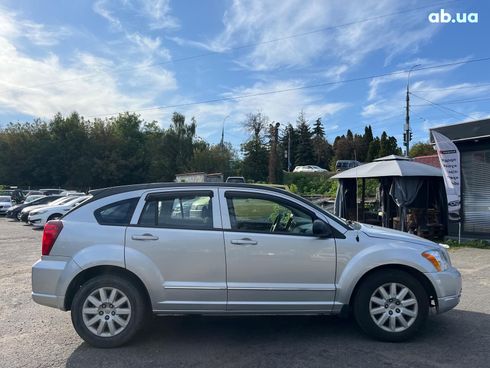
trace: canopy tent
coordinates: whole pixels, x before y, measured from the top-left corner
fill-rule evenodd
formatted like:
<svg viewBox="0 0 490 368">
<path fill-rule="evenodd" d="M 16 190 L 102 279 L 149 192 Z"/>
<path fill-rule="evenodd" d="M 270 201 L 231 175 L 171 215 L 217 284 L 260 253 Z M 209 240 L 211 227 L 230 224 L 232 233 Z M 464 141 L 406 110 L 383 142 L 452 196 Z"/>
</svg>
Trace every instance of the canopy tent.
<svg viewBox="0 0 490 368">
<path fill-rule="evenodd" d="M 362 178 L 362 193 L 361 197 L 362 217 L 364 217 L 365 191 L 365 180 L 369 178 L 378 179 L 380 183 L 380 202 L 383 215 L 382 226 L 390 227 L 390 220 L 393 209 L 397 207 L 401 227 L 403 231 L 408 208 L 412 205 L 421 206 L 421 202 L 425 202 L 424 206 L 428 208 L 430 202 L 436 202 L 440 212 L 444 211 L 444 200 L 440 193 L 444 193 L 442 177 L 442 171 L 435 167 L 413 161 L 409 158 L 393 155 L 377 159 L 372 162 L 336 174 L 331 178 L 339 180 L 339 184 L 334 208 L 335 214 L 348 219 L 358 219 L 359 214 L 357 204 L 357 180 Z M 355 207 L 355 216 L 351 209 Z M 425 197 L 425 201 L 420 198 Z"/>
<path fill-rule="evenodd" d="M 372 162 L 341 172 L 332 177 L 332 179 L 361 178 L 400 177 L 398 176 L 407 177 L 423 177 L 427 176 L 432 177 L 442 177 L 442 170 L 432 166 L 412 161 L 410 158 L 393 155 L 388 156 L 376 159 Z"/>
</svg>

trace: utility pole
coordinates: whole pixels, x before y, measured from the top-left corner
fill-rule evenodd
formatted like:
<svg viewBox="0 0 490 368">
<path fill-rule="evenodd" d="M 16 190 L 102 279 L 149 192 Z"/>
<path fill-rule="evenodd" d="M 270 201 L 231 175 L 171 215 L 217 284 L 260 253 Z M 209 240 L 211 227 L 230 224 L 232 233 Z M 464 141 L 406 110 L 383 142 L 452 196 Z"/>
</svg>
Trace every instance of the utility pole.
<svg viewBox="0 0 490 368">
<path fill-rule="evenodd" d="M 223 120 L 222 125 L 222 131 L 220 145 L 221 149 L 224 150 L 224 132 L 225 120 L 231 115 L 227 115 Z"/>
<path fill-rule="evenodd" d="M 288 127 L 288 149 L 287 153 L 288 165 L 288 172 L 292 171 L 291 170 L 291 142 L 292 126 Z"/>
<path fill-rule="evenodd" d="M 277 183 L 277 174 L 276 176 L 277 170 L 277 149 L 278 135 L 280 123 L 273 123 L 269 125 L 270 130 L 271 146 L 269 160 L 269 183 Z"/>
<path fill-rule="evenodd" d="M 409 95 L 410 95 L 409 89 L 410 79 L 410 73 L 417 67 L 421 65 L 419 64 L 412 66 L 408 72 L 407 80 L 406 97 L 406 114 L 404 130 L 404 135 L 403 133 L 404 140 L 404 144 L 406 151 L 405 150 L 405 155 L 407 158 L 409 154 L 409 150 L 410 142 L 412 139 L 412 132 L 410 126 L 410 112 L 409 107 L 410 99 Z"/>
</svg>

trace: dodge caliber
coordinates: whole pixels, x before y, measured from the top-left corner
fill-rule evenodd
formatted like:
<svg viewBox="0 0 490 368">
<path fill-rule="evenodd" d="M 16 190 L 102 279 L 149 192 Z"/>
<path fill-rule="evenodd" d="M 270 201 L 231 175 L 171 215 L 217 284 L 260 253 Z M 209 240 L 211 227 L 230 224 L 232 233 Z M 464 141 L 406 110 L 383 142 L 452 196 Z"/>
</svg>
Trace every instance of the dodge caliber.
<svg viewBox="0 0 490 368">
<path fill-rule="evenodd" d="M 461 292 L 461 275 L 453 266 L 445 246 L 402 232 L 344 221 L 296 195 L 279 189 L 242 184 L 184 184 L 167 183 L 124 186 L 91 191 L 93 197 L 59 219 L 46 224 L 42 240 L 42 258 L 32 266 L 32 297 L 37 303 L 70 312 L 75 331 L 87 342 L 97 347 L 115 347 L 126 343 L 136 335 L 150 315 L 325 314 L 352 315 L 365 333 L 379 340 L 400 341 L 412 338 L 422 327 L 431 309 L 440 314 L 458 305 Z"/>
</svg>

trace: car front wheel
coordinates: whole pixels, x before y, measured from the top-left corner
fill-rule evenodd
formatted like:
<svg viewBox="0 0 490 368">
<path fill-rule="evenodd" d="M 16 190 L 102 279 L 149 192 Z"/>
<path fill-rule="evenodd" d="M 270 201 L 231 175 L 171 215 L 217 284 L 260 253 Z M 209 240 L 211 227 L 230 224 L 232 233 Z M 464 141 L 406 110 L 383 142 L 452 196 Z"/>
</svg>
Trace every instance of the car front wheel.
<svg viewBox="0 0 490 368">
<path fill-rule="evenodd" d="M 120 346 L 128 342 L 143 327 L 146 315 L 149 311 L 145 303 L 145 296 L 131 283 L 126 279 L 116 276 L 98 276 L 85 283 L 78 291 L 73 300 L 71 314 L 73 325 L 78 334 L 89 344 L 101 348 L 108 348 Z"/>
<path fill-rule="evenodd" d="M 425 323 L 429 310 L 429 299 L 425 290 L 418 280 L 406 272 L 399 270 L 384 270 L 368 276 L 361 284 L 354 300 L 354 315 L 361 328 L 368 334 L 378 339 L 386 341 L 403 341 L 412 337 Z"/>
</svg>

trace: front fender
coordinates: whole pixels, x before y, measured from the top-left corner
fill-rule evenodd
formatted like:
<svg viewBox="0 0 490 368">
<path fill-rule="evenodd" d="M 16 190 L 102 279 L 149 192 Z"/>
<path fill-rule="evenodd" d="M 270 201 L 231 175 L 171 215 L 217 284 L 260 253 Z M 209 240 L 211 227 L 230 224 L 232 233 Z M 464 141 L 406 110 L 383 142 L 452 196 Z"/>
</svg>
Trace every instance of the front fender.
<svg viewBox="0 0 490 368">
<path fill-rule="evenodd" d="M 336 302 L 348 305 L 355 287 L 361 278 L 368 272 L 380 266 L 393 265 L 400 265 L 416 269 L 422 273 L 431 272 L 430 263 L 421 256 L 421 250 L 411 246 L 407 246 L 401 242 L 395 245 L 392 241 L 386 245 L 376 245 L 370 246 L 360 251 L 349 260 L 341 272 L 337 277 L 337 285 Z"/>
</svg>

